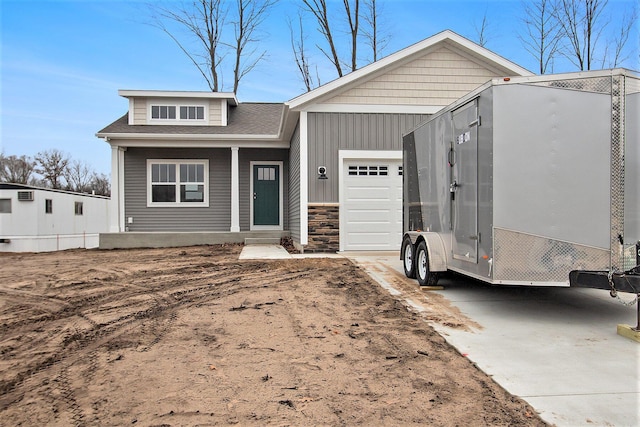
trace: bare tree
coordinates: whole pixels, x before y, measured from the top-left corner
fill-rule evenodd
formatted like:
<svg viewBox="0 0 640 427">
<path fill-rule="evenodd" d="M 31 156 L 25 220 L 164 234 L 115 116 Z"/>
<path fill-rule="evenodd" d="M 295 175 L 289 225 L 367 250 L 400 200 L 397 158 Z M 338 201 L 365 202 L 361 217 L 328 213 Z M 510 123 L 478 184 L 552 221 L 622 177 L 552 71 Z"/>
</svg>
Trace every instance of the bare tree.
<svg viewBox="0 0 640 427">
<path fill-rule="evenodd" d="M 64 177 L 70 161 L 68 155 L 56 149 L 52 149 L 40 152 L 35 157 L 36 167 L 35 172 L 42 175 L 44 182 L 54 189 L 62 189 L 64 186 Z"/>
<path fill-rule="evenodd" d="M 150 6 L 157 15 L 153 17 L 153 25 L 159 28 L 172 39 L 192 62 L 206 81 L 211 91 L 218 92 L 221 87 L 219 67 L 224 57 L 220 52 L 221 44 L 221 35 L 227 12 L 223 5 L 222 0 L 194 0 L 187 3 L 183 3 L 175 10 L 164 6 L 160 3 L 155 3 Z M 174 23 L 186 30 L 191 36 L 195 37 L 198 47 L 195 51 L 191 51 L 186 42 L 179 39 L 176 31 L 169 27 L 168 23 Z"/>
<path fill-rule="evenodd" d="M 344 0 L 343 1 L 349 27 L 349 32 L 351 40 L 351 71 L 355 71 L 357 68 L 357 52 L 360 12 L 359 10 L 360 4 L 359 0 Z"/>
<path fill-rule="evenodd" d="M 342 77 L 343 73 L 340 59 L 337 52 L 336 45 L 331 29 L 327 5 L 327 0 L 302 0 L 305 9 L 313 15 L 317 22 L 319 30 L 329 47 L 329 52 L 318 45 L 319 50 L 326 56 L 336 69 L 338 76 Z"/>
<path fill-rule="evenodd" d="M 98 174 L 94 173 L 91 180 L 90 187 L 91 191 L 96 194 L 106 196 L 110 196 L 110 182 L 108 177 L 104 174 Z"/>
<path fill-rule="evenodd" d="M 385 48 L 389 41 L 388 37 L 382 34 L 379 20 L 382 13 L 382 9 L 377 0 L 364 0 L 365 12 L 363 18 L 367 25 L 363 30 L 363 35 L 367 44 L 371 47 L 372 53 L 372 60 L 373 62 L 377 61 L 381 52 Z"/>
<path fill-rule="evenodd" d="M 64 172 L 64 177 L 67 184 L 67 190 L 78 192 L 87 193 L 91 191 L 91 184 L 94 174 L 91 169 L 86 163 L 76 160 L 70 162 Z"/>
<path fill-rule="evenodd" d="M 573 63 L 581 70 L 591 70 L 594 60 L 594 55 L 600 36 L 607 23 L 600 25 L 603 11 L 608 4 L 608 0 L 558 0 L 558 6 L 556 10 L 556 18 L 560 26 L 564 37 L 568 43 L 568 47 L 564 54 Z"/>
<path fill-rule="evenodd" d="M 310 72 L 309 58 L 304 45 L 305 39 L 302 21 L 302 17 L 299 13 L 298 18 L 298 33 L 299 37 L 296 40 L 296 33 L 293 28 L 293 24 L 289 18 L 288 22 L 291 44 L 294 55 L 295 62 L 307 92 L 311 91 L 315 86 L 316 82 L 319 86 L 319 80 L 315 82 L 313 77 Z"/>
<path fill-rule="evenodd" d="M 237 20 L 233 22 L 235 33 L 235 56 L 234 77 L 233 92 L 237 92 L 240 80 L 247 74 L 265 57 L 266 51 L 257 53 L 255 48 L 247 51 L 248 46 L 258 42 L 257 35 L 257 31 L 267 16 L 268 11 L 275 4 L 276 0 L 237 0 Z"/>
<path fill-rule="evenodd" d="M 526 50 L 537 60 L 540 74 L 545 74 L 549 66 L 557 55 L 561 36 L 559 29 L 559 22 L 555 19 L 556 15 L 554 8 L 554 0 L 527 0 L 522 2 L 525 17 L 521 19 L 525 25 L 524 30 L 525 32 L 518 35 Z"/>
<path fill-rule="evenodd" d="M 252 46 L 259 42 L 258 31 L 266 18 L 269 11 L 278 0 L 235 0 L 235 8 L 230 9 L 228 0 L 193 0 L 174 7 L 164 6 L 160 3 L 154 3 L 149 6 L 155 13 L 153 24 L 167 34 L 179 47 L 197 68 L 207 83 L 211 91 L 216 92 L 224 90 L 223 77 L 224 66 L 230 65 L 225 59 L 229 53 L 233 53 L 233 91 L 237 92 L 241 79 L 253 70 L 258 63 L 265 57 L 266 51 L 259 51 Z M 177 24 L 177 28 L 184 30 L 196 41 L 196 48 L 192 48 L 188 40 L 182 38 L 172 24 Z M 234 29 L 233 39 L 228 34 L 228 25 L 232 25 Z M 229 18 L 229 12 L 233 12 L 231 20 Z"/>
<path fill-rule="evenodd" d="M 474 23 L 474 28 L 476 32 L 477 43 L 484 48 L 489 38 L 488 30 L 489 32 L 489 23 L 487 15 L 487 11 L 485 10 L 480 24 Z"/>
<path fill-rule="evenodd" d="M 9 183 L 30 184 L 31 182 L 35 167 L 35 162 L 30 158 L 24 155 L 19 157 L 14 155 L 9 156 L 5 156 L 0 152 L 0 181 Z"/>
<path fill-rule="evenodd" d="M 629 39 L 629 35 L 633 33 L 633 27 L 638 18 L 638 10 L 636 5 L 624 15 L 617 33 L 613 40 L 608 43 L 606 47 L 613 46 L 613 53 L 609 54 L 608 50 L 605 50 L 605 56 L 608 60 L 608 67 L 614 68 L 619 66 L 630 56 L 624 54 L 624 49 Z M 610 54 L 612 57 L 607 58 Z"/>
</svg>

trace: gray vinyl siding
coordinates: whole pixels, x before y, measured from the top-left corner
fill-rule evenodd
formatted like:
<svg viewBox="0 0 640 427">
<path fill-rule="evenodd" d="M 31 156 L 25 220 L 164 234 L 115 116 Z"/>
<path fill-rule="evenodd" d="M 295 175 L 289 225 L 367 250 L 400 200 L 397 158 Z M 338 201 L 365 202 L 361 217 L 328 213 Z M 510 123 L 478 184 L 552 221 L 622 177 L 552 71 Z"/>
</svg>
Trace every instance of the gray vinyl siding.
<svg viewBox="0 0 640 427">
<path fill-rule="evenodd" d="M 299 125 L 295 131 L 291 139 L 289 157 L 290 161 L 289 172 L 289 229 L 291 234 L 291 238 L 296 242 L 300 242 L 301 235 L 300 224 L 300 136 Z"/>
<path fill-rule="evenodd" d="M 227 148 L 213 149 L 161 149 L 129 148 L 125 153 L 125 219 L 133 216 L 133 224 L 127 224 L 129 231 L 230 231 L 231 212 L 231 150 Z M 147 159 L 209 159 L 209 207 L 147 207 Z M 248 231 L 250 227 L 250 197 L 251 161 L 283 161 L 282 175 L 283 185 L 283 211 L 284 230 L 288 229 L 288 211 L 289 199 L 287 195 L 289 187 L 288 158 L 288 149 L 239 149 L 240 222 L 241 231 Z"/>
<path fill-rule="evenodd" d="M 231 183 L 231 149 L 163 149 L 129 148 L 124 155 L 125 177 L 125 225 L 132 231 L 229 231 L 230 227 Z M 209 159 L 209 207 L 147 207 L 147 159 Z M 133 218 L 133 224 L 126 224 L 129 217 Z"/>
<path fill-rule="evenodd" d="M 402 135 L 427 119 L 430 115 L 422 114 L 345 113 L 308 113 L 308 155 L 309 203 L 337 203 L 339 199 L 338 172 L 338 150 L 402 150 Z M 326 166 L 328 180 L 318 180 L 317 171 L 318 166 Z"/>
<path fill-rule="evenodd" d="M 246 231 L 250 230 L 251 214 L 250 209 L 252 196 L 250 192 L 251 186 L 251 167 L 250 162 L 255 161 L 279 161 L 283 162 L 281 177 L 283 185 L 283 223 L 284 230 L 288 230 L 288 208 L 289 200 L 288 196 L 289 186 L 289 168 L 288 149 L 239 149 L 239 176 L 240 198 L 240 227 L 241 231 Z"/>
</svg>

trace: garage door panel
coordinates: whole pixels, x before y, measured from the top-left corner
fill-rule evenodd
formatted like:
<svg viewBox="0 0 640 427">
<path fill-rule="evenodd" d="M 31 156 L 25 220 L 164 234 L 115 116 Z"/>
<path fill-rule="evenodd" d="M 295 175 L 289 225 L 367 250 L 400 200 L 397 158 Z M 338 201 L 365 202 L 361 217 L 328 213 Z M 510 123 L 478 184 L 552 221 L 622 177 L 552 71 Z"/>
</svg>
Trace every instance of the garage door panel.
<svg viewBox="0 0 640 427">
<path fill-rule="evenodd" d="M 391 213 L 391 211 L 387 210 L 381 211 L 359 210 L 349 211 L 347 215 L 347 221 L 351 224 L 357 225 L 358 224 L 386 224 L 393 220 Z"/>
<path fill-rule="evenodd" d="M 347 235 L 347 243 L 348 250 L 390 250 L 394 249 L 390 243 L 392 239 L 392 233 L 373 233 L 369 232 L 365 233 L 349 232 Z"/>
<path fill-rule="evenodd" d="M 346 194 L 346 202 L 359 200 L 380 201 L 385 202 L 389 200 L 389 195 L 391 191 L 390 187 L 386 186 L 374 187 L 348 186 Z"/>
<path fill-rule="evenodd" d="M 343 224 L 341 224 L 341 232 L 344 250 L 399 250 L 402 230 L 402 190 L 401 161 L 395 160 L 375 159 L 354 161 L 345 160 L 345 169 L 353 174 L 344 177 L 343 182 Z"/>
</svg>

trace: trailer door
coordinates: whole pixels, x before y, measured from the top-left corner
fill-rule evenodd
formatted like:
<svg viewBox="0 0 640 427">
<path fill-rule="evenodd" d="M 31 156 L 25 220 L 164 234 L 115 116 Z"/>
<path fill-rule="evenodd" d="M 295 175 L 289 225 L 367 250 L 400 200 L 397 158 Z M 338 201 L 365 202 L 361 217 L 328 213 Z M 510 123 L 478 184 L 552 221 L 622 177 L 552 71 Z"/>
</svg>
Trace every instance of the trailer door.
<svg viewBox="0 0 640 427">
<path fill-rule="evenodd" d="M 453 144 L 453 159 L 451 183 L 452 223 L 453 231 L 452 236 L 453 240 L 452 244 L 453 256 L 456 259 L 477 263 L 478 231 L 477 217 L 478 207 L 478 194 L 477 190 L 478 172 L 477 128 L 479 123 L 476 99 L 452 112 L 453 132 L 454 137 Z"/>
</svg>

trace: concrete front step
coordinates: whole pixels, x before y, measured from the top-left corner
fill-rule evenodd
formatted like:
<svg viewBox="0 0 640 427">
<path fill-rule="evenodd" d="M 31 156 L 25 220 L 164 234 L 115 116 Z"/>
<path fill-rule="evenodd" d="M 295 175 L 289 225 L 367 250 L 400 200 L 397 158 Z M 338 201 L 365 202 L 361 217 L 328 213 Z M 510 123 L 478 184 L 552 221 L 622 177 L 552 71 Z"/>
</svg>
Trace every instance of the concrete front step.
<svg viewBox="0 0 640 427">
<path fill-rule="evenodd" d="M 280 243 L 280 238 L 270 237 L 264 237 L 260 238 L 256 237 L 247 237 L 249 238 L 245 238 L 244 243 L 246 245 L 279 245 Z"/>
</svg>

